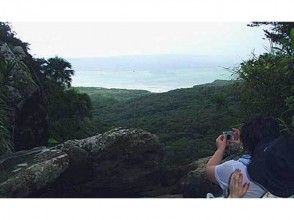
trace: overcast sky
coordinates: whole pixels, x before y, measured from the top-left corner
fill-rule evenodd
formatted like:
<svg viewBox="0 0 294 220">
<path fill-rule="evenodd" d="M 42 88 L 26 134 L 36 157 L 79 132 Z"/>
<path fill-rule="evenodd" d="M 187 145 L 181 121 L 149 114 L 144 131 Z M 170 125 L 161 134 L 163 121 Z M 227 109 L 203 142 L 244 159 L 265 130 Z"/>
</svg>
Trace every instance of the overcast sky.
<svg viewBox="0 0 294 220">
<path fill-rule="evenodd" d="M 14 22 L 10 24 L 21 40 L 30 43 L 31 53 L 36 56 L 41 57 L 51 57 L 57 55 L 67 58 L 76 57 L 95 57 L 148 54 L 182 54 L 205 55 L 214 55 L 226 57 L 234 57 L 240 59 L 245 59 L 254 51 L 257 53 L 263 52 L 265 47 L 268 46 L 268 42 L 262 39 L 263 35 L 263 31 L 259 28 L 251 28 L 246 26 L 246 23 L 201 23 L 197 22 L 185 23 L 144 23 L 140 22 L 126 23 L 79 23 L 75 22 L 69 23 L 52 23 L 36 22 L 28 23 Z"/>
</svg>

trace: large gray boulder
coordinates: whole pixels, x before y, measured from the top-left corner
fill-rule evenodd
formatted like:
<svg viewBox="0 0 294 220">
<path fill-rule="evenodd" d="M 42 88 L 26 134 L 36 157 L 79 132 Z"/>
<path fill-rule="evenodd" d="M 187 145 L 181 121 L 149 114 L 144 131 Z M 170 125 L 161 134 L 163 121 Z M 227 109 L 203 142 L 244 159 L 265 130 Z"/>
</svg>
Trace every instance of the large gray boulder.
<svg viewBox="0 0 294 220">
<path fill-rule="evenodd" d="M 1 156 L 0 159 L 0 196 L 3 197 L 134 197 L 153 196 L 152 192 L 161 187 L 161 176 L 162 146 L 157 136 L 140 129 L 125 129 L 119 128 L 111 131 L 81 140 L 70 140 L 64 143 L 51 148 L 42 147 Z"/>
<path fill-rule="evenodd" d="M 56 147 L 67 153 L 70 158 L 71 168 L 59 178 L 55 185 L 49 187 L 51 190 L 45 189 L 40 192 L 39 196 L 44 197 L 50 197 L 54 196 L 67 197 L 135 197 L 144 196 L 145 192 L 151 191 L 159 187 L 161 183 L 159 173 L 161 168 L 162 152 L 162 146 L 157 136 L 140 129 L 126 129 L 118 128 L 98 135 L 81 140 L 74 140 L 68 141 Z"/>
<path fill-rule="evenodd" d="M 54 181 L 68 168 L 69 164 L 69 159 L 68 155 L 60 150 L 54 149 L 49 149 L 45 147 L 39 147 L 31 150 L 25 151 L 20 151 L 16 153 L 12 154 L 5 155 L 0 157 L 0 197 L 26 197 L 50 183 Z"/>
</svg>

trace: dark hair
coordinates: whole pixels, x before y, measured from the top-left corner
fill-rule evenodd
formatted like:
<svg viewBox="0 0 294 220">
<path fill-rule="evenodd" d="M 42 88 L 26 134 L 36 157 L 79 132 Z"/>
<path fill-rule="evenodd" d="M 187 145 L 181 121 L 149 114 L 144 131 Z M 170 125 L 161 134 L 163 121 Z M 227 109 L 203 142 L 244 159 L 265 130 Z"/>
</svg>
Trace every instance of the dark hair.
<svg viewBox="0 0 294 220">
<path fill-rule="evenodd" d="M 262 141 L 266 139 L 273 139 L 277 138 L 280 134 L 279 123 L 274 118 L 270 117 L 255 117 L 248 122 L 243 125 L 240 132 L 240 138 L 243 144 L 245 150 L 252 156 L 256 146 Z"/>
</svg>

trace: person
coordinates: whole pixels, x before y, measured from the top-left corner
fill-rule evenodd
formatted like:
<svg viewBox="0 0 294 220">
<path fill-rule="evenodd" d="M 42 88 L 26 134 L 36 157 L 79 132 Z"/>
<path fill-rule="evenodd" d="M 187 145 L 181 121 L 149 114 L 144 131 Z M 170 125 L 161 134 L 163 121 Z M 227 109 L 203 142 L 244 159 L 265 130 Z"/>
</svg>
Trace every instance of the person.
<svg viewBox="0 0 294 220">
<path fill-rule="evenodd" d="M 234 133 L 234 141 L 227 141 L 225 134 L 220 135 L 216 140 L 216 145 L 217 149 L 214 154 L 208 162 L 206 166 L 206 171 L 208 179 L 213 182 L 217 184 L 222 188 L 224 196 L 227 197 L 229 196 L 230 184 L 230 180 L 233 173 L 238 169 L 242 175 L 242 182 L 243 186 L 245 183 L 249 184 L 245 194 L 244 195 L 245 198 L 260 198 L 264 196 L 267 191 L 264 187 L 252 180 L 248 174 L 247 170 L 247 166 L 255 159 L 256 152 L 260 151 L 263 147 L 259 146 L 265 146 L 275 139 L 280 136 L 279 124 L 274 118 L 268 117 L 257 117 L 244 124 L 241 129 L 241 131 L 237 129 L 233 129 Z M 231 160 L 221 163 L 223 159 L 225 150 L 231 142 L 234 142 L 238 144 L 242 144 L 246 154 L 237 160 Z"/>
</svg>

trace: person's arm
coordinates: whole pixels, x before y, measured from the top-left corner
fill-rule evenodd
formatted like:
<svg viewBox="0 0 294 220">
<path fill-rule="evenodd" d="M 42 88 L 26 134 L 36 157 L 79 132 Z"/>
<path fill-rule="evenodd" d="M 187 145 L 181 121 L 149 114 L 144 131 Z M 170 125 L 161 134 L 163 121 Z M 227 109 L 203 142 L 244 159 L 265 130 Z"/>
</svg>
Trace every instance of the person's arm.
<svg viewBox="0 0 294 220">
<path fill-rule="evenodd" d="M 206 166 L 206 170 L 207 178 L 211 181 L 215 183 L 217 183 L 215 176 L 215 167 L 220 164 L 221 160 L 222 161 L 227 144 L 227 141 L 225 135 L 221 135 L 216 139 L 216 143 L 217 149 L 214 154 L 208 162 Z"/>
<path fill-rule="evenodd" d="M 232 175 L 231 178 L 229 188 L 229 197 L 227 198 L 243 198 L 246 193 L 247 192 L 249 187 L 249 183 L 247 183 L 243 184 L 243 175 L 240 170 L 237 169 Z"/>
</svg>

